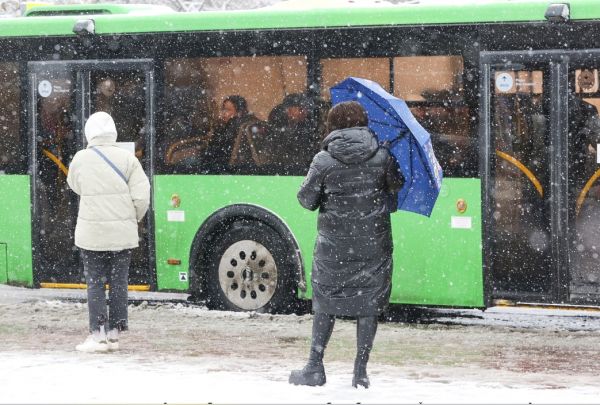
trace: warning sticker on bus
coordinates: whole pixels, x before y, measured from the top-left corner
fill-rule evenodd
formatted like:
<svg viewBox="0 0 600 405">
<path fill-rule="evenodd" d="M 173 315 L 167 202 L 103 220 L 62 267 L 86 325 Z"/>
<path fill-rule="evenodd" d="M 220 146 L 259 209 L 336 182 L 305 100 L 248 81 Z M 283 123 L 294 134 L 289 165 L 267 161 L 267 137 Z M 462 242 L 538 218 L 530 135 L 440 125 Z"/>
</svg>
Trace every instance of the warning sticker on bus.
<svg viewBox="0 0 600 405">
<path fill-rule="evenodd" d="M 172 222 L 185 222 L 185 211 L 179 210 L 168 210 L 167 213 L 167 221 Z"/>
<path fill-rule="evenodd" d="M 467 216 L 462 217 L 456 216 L 452 216 L 451 219 L 451 228 L 466 229 L 471 229 L 472 227 L 472 218 Z"/>
</svg>

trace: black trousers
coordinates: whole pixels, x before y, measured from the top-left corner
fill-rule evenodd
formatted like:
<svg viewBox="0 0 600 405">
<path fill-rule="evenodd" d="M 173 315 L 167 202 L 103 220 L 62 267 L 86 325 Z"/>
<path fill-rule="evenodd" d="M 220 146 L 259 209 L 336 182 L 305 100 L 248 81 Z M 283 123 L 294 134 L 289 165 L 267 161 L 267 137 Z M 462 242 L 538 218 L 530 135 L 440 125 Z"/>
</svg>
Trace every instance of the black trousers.
<svg viewBox="0 0 600 405">
<path fill-rule="evenodd" d="M 131 257 L 131 250 L 113 251 L 93 251 L 81 249 L 81 253 L 87 286 L 89 317 L 89 326 L 90 332 L 98 331 L 102 325 L 108 324 L 107 330 L 116 329 L 125 331 L 128 327 L 128 315 L 127 311 L 128 297 L 128 276 Z M 106 283 L 110 286 L 109 295 L 108 311 L 107 311 L 105 287 Z"/>
</svg>

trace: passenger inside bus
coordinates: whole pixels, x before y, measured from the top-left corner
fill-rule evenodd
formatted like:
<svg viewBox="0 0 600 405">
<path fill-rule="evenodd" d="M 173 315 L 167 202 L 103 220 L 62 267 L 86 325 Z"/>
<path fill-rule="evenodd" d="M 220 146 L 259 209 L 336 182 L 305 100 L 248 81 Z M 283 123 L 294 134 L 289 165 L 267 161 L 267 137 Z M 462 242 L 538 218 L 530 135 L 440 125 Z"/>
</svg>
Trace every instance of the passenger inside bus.
<svg viewBox="0 0 600 405">
<path fill-rule="evenodd" d="M 227 102 L 229 110 L 227 114 L 232 114 L 231 107 L 236 107 L 236 113 L 228 122 L 234 134 L 234 140 L 229 161 L 230 168 L 244 168 L 251 171 L 254 168 L 262 165 L 267 162 L 266 146 L 265 144 L 268 131 L 267 123 L 259 119 L 252 113 L 248 112 L 247 103 L 243 97 L 239 96 L 230 96 L 223 103 Z M 243 106 L 227 101 L 237 98 Z"/>
<path fill-rule="evenodd" d="M 208 140 L 207 146 L 202 157 L 202 164 L 210 168 L 210 172 L 226 172 L 237 166 L 260 166 L 264 161 L 262 144 L 265 134 L 266 126 L 253 114 L 249 112 L 246 99 L 238 95 L 230 95 L 223 100 L 217 123 Z"/>
<path fill-rule="evenodd" d="M 323 133 L 319 133 L 320 125 L 319 109 L 313 100 L 303 94 L 294 93 L 286 96 L 280 104 L 273 108 L 269 116 L 269 125 L 271 129 L 270 138 L 270 153 L 273 164 L 291 167 L 308 167 L 314 155 L 319 151 Z"/>
<path fill-rule="evenodd" d="M 70 113 L 63 105 L 54 105 L 52 106 L 42 107 L 40 111 L 41 123 L 41 134 L 39 148 L 41 155 L 39 161 L 39 179 L 47 193 L 47 201 L 50 205 L 50 209 L 54 211 L 62 205 L 62 201 L 65 195 L 67 168 L 76 151 L 76 146 L 74 141 L 70 117 Z"/>
<path fill-rule="evenodd" d="M 569 125 L 569 131 L 571 139 L 573 155 L 571 171 L 572 175 L 570 177 L 573 181 L 572 187 L 581 190 L 585 184 L 597 169 L 596 151 L 597 145 L 600 141 L 600 117 L 595 106 L 587 102 L 576 95 L 572 95 L 570 104 Z"/>
<path fill-rule="evenodd" d="M 456 103 L 446 97 L 435 97 L 436 102 L 412 107 L 411 111 L 419 123 L 430 133 L 435 154 L 442 167 L 444 176 L 449 177 L 460 176 L 472 177 L 477 176 L 477 162 L 475 148 L 470 137 L 464 135 L 464 129 L 469 127 L 469 108 Z"/>
<path fill-rule="evenodd" d="M 187 101 L 196 94 L 195 90 L 184 87 L 178 87 L 171 90 L 166 99 L 166 110 L 173 113 L 166 115 L 166 124 L 161 139 L 158 145 L 158 153 L 164 157 L 164 162 L 169 171 L 187 173 L 200 170 L 203 154 L 207 147 L 213 122 L 211 118 L 215 109 L 206 97 L 202 98 L 191 104 Z"/>
<path fill-rule="evenodd" d="M 571 248 L 571 285 L 581 292 L 593 290 L 600 281 L 600 273 L 598 269 L 598 248 L 600 241 L 600 187 L 597 172 L 600 168 L 597 151 L 600 140 L 600 117 L 596 106 L 589 102 L 597 102 L 598 99 L 591 98 L 592 94 L 576 94 L 572 93 L 570 101 L 569 120 L 570 149 L 574 155 L 569 160 L 570 164 L 569 183 L 569 194 L 571 203 L 569 207 L 570 215 L 575 224 L 574 238 Z"/>
<path fill-rule="evenodd" d="M 208 141 L 208 132 L 197 132 L 190 121 L 189 117 L 181 115 L 177 115 L 170 120 L 168 124 L 168 132 L 165 136 L 170 139 L 175 139 L 163 148 L 164 158 L 165 164 L 176 171 L 180 171 L 193 168 L 201 164 L 201 156 L 206 148 Z"/>
<path fill-rule="evenodd" d="M 40 130 L 40 141 L 38 145 L 38 170 L 37 185 L 39 210 L 43 213 L 40 224 L 41 252 L 41 257 L 44 262 L 53 263 L 59 263 L 65 251 L 71 252 L 71 250 L 57 247 L 72 246 L 74 222 L 76 215 L 76 202 L 73 195 L 68 190 L 66 179 L 69 165 L 76 151 L 76 143 L 73 136 L 68 93 L 54 97 L 50 97 L 40 100 L 39 108 Z"/>
<path fill-rule="evenodd" d="M 200 172 L 217 173 L 226 173 L 261 166 L 266 160 L 266 155 L 264 151 L 264 142 L 267 131 L 267 124 L 248 111 L 248 104 L 245 98 L 238 95 L 229 95 L 221 103 L 221 108 L 215 123 L 206 118 L 212 115 L 204 102 L 197 103 L 200 111 L 189 114 L 178 114 L 169 121 L 166 136 L 168 142 L 164 148 L 165 163 L 173 172 L 190 173 Z M 196 121 L 202 121 L 201 125 Z"/>
<path fill-rule="evenodd" d="M 135 155 L 141 160 L 145 154 L 145 95 L 143 74 L 136 72 L 112 73 L 108 74 L 101 72 L 94 75 L 93 80 L 96 84 L 93 94 L 93 110 L 106 112 L 114 118 L 120 134 L 119 142 L 135 142 Z"/>
</svg>

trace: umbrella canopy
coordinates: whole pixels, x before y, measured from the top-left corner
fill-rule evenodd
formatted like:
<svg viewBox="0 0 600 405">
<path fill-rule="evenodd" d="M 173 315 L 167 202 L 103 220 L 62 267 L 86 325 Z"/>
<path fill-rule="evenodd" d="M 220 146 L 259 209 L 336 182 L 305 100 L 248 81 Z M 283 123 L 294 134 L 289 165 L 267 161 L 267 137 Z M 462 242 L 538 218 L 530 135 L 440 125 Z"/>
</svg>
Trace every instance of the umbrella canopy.
<svg viewBox="0 0 600 405">
<path fill-rule="evenodd" d="M 401 171 L 405 178 L 406 182 L 398 194 L 398 209 L 414 212 L 426 216 L 430 216 L 440 191 L 443 176 L 441 167 L 436 158 L 432 147 L 430 135 L 417 121 L 404 101 L 388 93 L 377 83 L 366 79 L 349 77 L 330 89 L 333 105 L 347 101 L 358 101 L 365 109 L 369 119 L 369 128 L 375 133 L 382 144 L 387 144 L 392 154 L 397 160 Z"/>
</svg>

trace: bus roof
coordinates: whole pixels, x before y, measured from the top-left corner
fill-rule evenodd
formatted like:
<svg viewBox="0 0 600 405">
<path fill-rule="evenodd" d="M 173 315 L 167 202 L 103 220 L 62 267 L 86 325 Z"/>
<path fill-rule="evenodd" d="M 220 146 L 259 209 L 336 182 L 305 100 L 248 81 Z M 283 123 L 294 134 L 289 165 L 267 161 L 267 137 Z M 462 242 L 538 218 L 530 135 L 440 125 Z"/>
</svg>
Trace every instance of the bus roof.
<svg viewBox="0 0 600 405">
<path fill-rule="evenodd" d="M 0 37 L 35 36 L 73 36 L 73 26 L 76 21 L 85 18 L 94 18 L 96 34 L 116 34 L 162 32 L 180 32 L 222 30 L 283 29 L 331 27 L 480 23 L 545 21 L 544 14 L 550 2 L 545 0 L 458 0 L 450 4 L 437 1 L 418 0 L 396 5 L 376 7 L 361 7 L 358 1 L 356 5 L 343 8 L 325 8 L 300 10 L 272 8 L 238 11 L 212 11 L 189 13 L 180 13 L 173 11 L 157 13 L 151 9 L 137 9 L 135 13 L 123 12 L 107 15 L 102 13 L 91 15 L 80 5 L 71 6 L 71 13 L 79 7 L 83 11 L 77 15 L 22 17 L 0 19 Z M 571 20 L 591 20 L 600 18 L 600 8 L 597 0 L 569 0 Z M 94 4 L 95 9 L 101 9 L 100 5 Z"/>
</svg>

